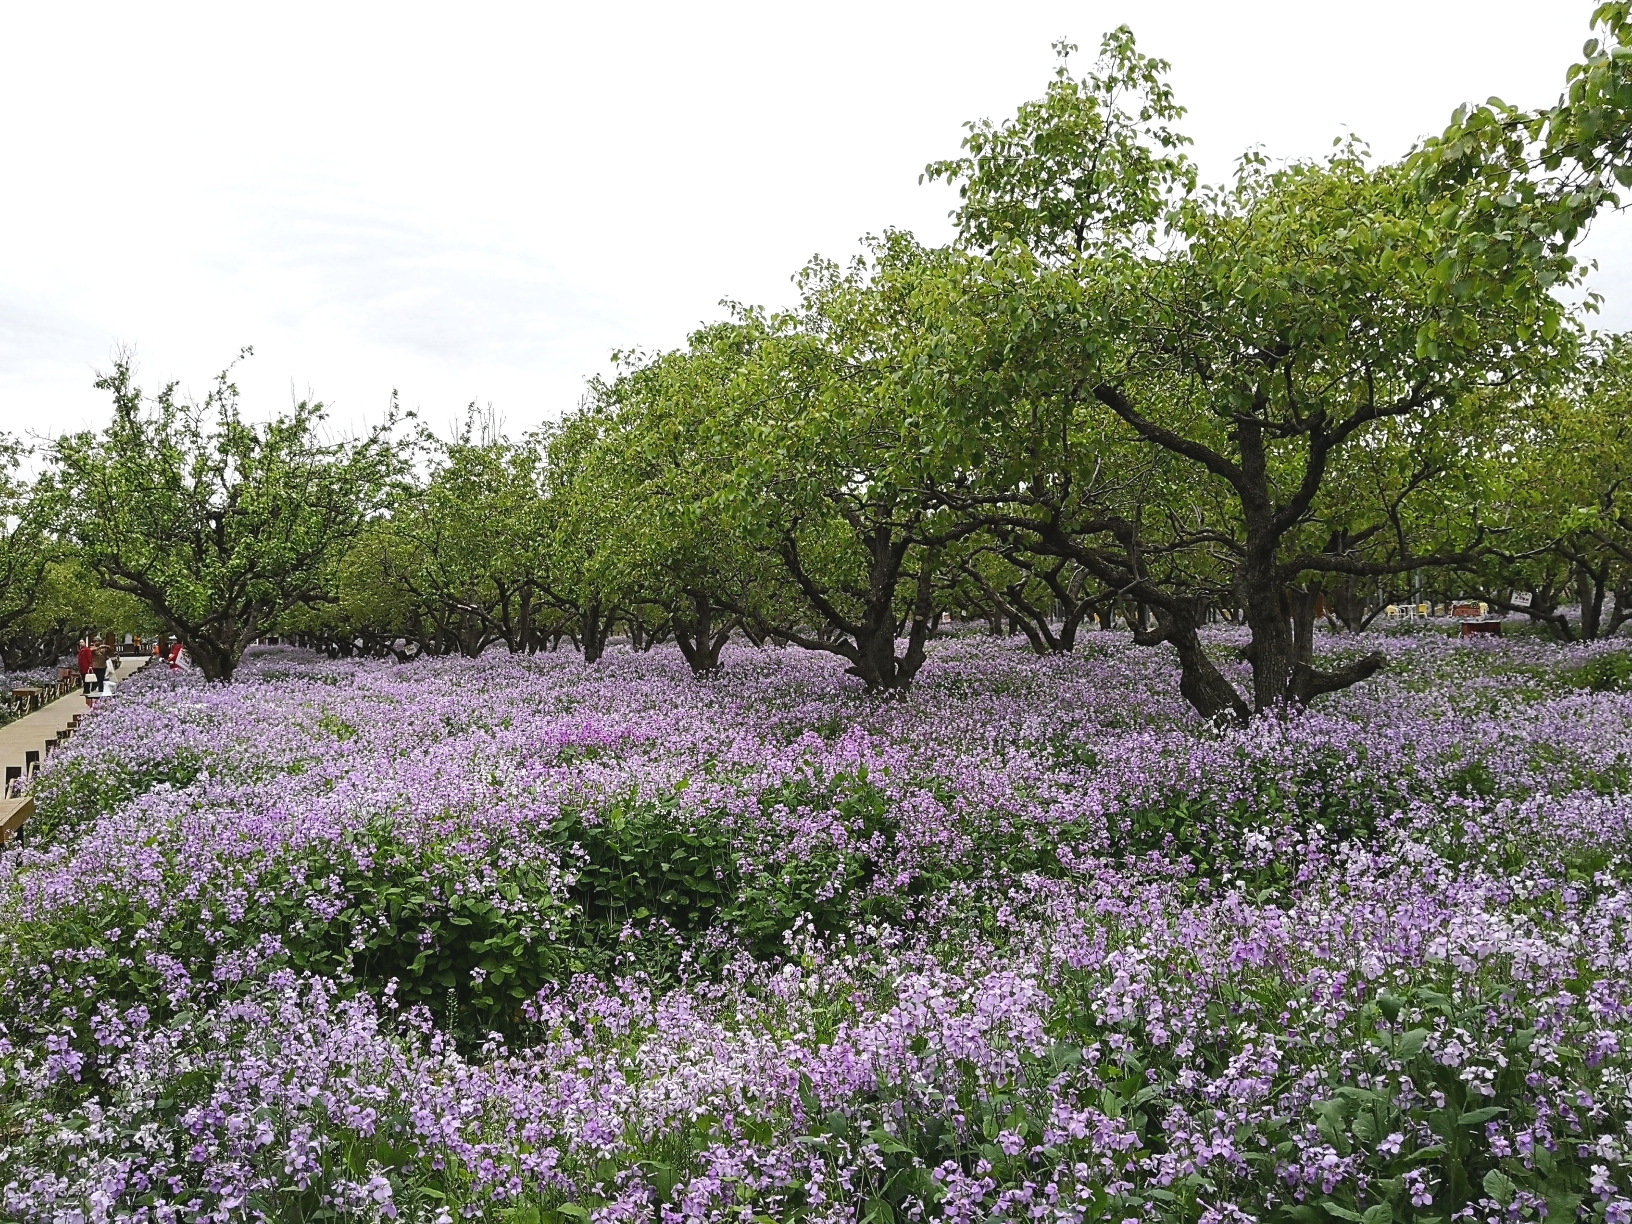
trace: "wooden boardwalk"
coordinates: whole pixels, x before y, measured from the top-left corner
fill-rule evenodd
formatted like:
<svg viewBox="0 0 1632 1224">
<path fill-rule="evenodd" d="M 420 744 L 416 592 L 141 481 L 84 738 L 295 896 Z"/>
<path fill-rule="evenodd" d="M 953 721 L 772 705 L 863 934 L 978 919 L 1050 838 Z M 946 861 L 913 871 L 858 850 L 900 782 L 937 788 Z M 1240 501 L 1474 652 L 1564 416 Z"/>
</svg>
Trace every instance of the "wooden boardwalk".
<svg viewBox="0 0 1632 1224">
<path fill-rule="evenodd" d="M 80 690 L 75 690 L 26 716 L 0 727 L 0 778 L 5 778 L 7 769 L 21 769 L 26 776 L 29 753 L 38 753 L 41 762 L 45 759 L 47 742 L 55 743 L 59 732 L 68 727 L 76 715 L 84 715 L 90 706 Z M 11 799 L 0 793 L 0 841 L 9 838 L 32 811 L 32 799 Z M 116 699 L 118 686 L 149 662 L 150 656 L 122 659 L 113 697 L 98 700 Z"/>
</svg>

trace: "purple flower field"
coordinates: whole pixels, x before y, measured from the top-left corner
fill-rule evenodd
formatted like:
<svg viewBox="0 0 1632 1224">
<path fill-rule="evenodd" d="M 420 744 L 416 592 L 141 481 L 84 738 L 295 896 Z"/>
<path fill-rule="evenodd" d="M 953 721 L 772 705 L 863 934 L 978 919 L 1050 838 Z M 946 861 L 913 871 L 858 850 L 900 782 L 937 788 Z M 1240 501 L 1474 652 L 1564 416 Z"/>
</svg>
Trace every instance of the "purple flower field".
<svg viewBox="0 0 1632 1224">
<path fill-rule="evenodd" d="M 0 859 L 0 1211 L 25 1221 L 364 1220 L 796 1220 L 1417 1221 L 1632 1220 L 1632 695 L 1615 682 L 1624 642 L 1580 647 L 1397 634 L 1326 640 L 1390 655 L 1384 674 L 1299 716 L 1219 732 L 1189 713 L 1167 655 L 1096 633 L 1071 657 L 1041 659 L 990 637 L 943 639 L 905 698 L 867 698 L 833 658 L 728 647 L 719 677 L 699 684 L 673 649 L 613 653 L 592 668 L 569 656 L 338 663 L 279 648 L 253 651 L 230 686 L 152 669 L 95 714 L 34 787 L 40 814 Z"/>
</svg>

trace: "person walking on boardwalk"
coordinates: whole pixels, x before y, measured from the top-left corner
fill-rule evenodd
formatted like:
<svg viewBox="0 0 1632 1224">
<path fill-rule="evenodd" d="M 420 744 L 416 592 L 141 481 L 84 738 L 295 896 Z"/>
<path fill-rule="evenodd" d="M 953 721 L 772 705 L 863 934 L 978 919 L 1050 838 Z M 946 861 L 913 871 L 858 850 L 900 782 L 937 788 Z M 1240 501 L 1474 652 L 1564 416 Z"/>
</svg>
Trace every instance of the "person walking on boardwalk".
<svg viewBox="0 0 1632 1224">
<path fill-rule="evenodd" d="M 82 690 L 89 697 L 94 662 L 95 652 L 88 639 L 82 639 L 78 651 L 78 669 L 81 676 Z"/>
<path fill-rule="evenodd" d="M 93 662 L 93 673 L 95 677 L 97 696 L 102 694 L 107 672 L 107 668 L 110 652 L 109 648 L 103 643 L 99 643 L 92 648 Z"/>
</svg>

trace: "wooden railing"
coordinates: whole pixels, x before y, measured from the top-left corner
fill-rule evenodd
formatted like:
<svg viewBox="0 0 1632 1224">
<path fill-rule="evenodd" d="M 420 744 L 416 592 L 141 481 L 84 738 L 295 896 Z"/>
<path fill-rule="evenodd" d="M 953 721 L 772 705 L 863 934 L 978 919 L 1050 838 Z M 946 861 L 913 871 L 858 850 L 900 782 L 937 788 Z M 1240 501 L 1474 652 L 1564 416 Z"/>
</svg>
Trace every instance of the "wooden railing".
<svg viewBox="0 0 1632 1224">
<path fill-rule="evenodd" d="M 81 687 L 81 680 L 76 670 L 71 668 L 60 668 L 56 682 L 47 686 L 19 686 L 11 689 L 6 693 L 3 707 L 4 721 L 22 717 Z"/>
</svg>

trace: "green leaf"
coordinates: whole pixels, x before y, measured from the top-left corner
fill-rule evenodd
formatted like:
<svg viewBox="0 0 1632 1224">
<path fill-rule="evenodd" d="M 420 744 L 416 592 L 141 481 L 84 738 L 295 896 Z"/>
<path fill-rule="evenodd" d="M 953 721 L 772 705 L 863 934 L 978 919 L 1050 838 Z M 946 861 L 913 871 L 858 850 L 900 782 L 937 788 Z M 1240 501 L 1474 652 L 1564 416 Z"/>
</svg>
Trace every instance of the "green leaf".
<svg viewBox="0 0 1632 1224">
<path fill-rule="evenodd" d="M 1428 1030 L 1419 1028 L 1411 1030 L 1401 1035 L 1394 1051 L 1396 1057 L 1403 1061 L 1415 1058 L 1423 1049 L 1429 1035 Z"/>
<path fill-rule="evenodd" d="M 1575 1219 L 1583 1198 L 1582 1194 L 1559 1190 L 1555 1190 L 1547 1195 L 1548 1212 L 1547 1219 L 1557 1224 L 1571 1224 Z"/>
<path fill-rule="evenodd" d="M 1488 1195 L 1504 1206 L 1511 1202 L 1515 1193 L 1514 1183 L 1498 1169 L 1493 1168 L 1486 1173 L 1482 1182 L 1483 1187 Z"/>
</svg>

